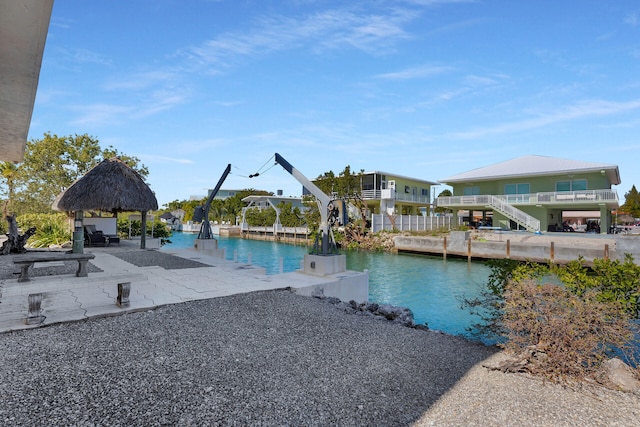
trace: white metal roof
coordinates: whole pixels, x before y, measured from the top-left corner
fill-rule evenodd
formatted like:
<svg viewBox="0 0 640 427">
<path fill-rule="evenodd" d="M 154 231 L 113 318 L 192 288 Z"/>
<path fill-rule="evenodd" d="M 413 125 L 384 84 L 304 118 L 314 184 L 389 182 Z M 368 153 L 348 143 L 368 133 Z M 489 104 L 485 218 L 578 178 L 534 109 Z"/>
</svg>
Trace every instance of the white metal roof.
<svg viewBox="0 0 640 427">
<path fill-rule="evenodd" d="M 543 156 L 535 155 L 529 155 L 518 158 L 475 169 L 440 180 L 441 183 L 447 184 L 493 180 L 505 178 L 554 175 L 582 173 L 598 171 L 604 171 L 612 185 L 616 185 L 620 184 L 620 177 L 617 165 L 592 162 L 587 162 Z"/>
<path fill-rule="evenodd" d="M 23 160 L 39 77 L 42 59 L 54 0 L 2 0 L 0 4 L 0 160 L 5 161 L 19 162 Z"/>
<path fill-rule="evenodd" d="M 429 185 L 436 185 L 439 183 L 426 180 L 420 179 L 414 177 L 410 177 L 388 172 L 380 171 L 368 171 L 363 173 L 363 175 L 377 174 L 394 177 L 408 180 L 420 182 Z"/>
<path fill-rule="evenodd" d="M 302 197 L 285 196 L 281 196 L 259 195 L 249 195 L 242 199 L 242 201 L 247 202 L 258 202 L 270 200 L 272 201 L 297 202 L 302 202 Z"/>
</svg>

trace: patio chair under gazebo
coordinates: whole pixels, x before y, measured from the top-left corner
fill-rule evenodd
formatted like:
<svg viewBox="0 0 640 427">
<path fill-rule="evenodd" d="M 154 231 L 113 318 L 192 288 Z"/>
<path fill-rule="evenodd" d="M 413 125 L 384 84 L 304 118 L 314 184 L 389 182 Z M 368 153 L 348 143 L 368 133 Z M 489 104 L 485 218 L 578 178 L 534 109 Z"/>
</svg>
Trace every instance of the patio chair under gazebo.
<svg viewBox="0 0 640 427">
<path fill-rule="evenodd" d="M 118 158 L 114 157 L 110 159 L 105 159 L 76 181 L 56 198 L 52 206 L 55 211 L 75 212 L 74 251 L 82 252 L 84 237 L 82 220 L 84 211 L 98 211 L 115 213 L 126 211 L 139 211 L 142 215 L 141 249 L 146 249 L 146 215 L 147 211 L 159 209 L 155 195 L 139 174 Z M 82 245 L 78 251 L 76 247 L 76 239 L 83 240 L 78 245 Z"/>
</svg>

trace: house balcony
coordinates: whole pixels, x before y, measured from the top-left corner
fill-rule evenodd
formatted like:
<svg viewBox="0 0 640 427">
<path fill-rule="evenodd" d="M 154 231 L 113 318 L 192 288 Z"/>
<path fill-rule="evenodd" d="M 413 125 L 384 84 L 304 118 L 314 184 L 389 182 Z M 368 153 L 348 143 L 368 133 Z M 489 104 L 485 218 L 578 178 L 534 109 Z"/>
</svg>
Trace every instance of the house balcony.
<svg viewBox="0 0 640 427">
<path fill-rule="evenodd" d="M 364 190 L 360 193 L 363 200 L 394 200 L 398 202 L 420 204 L 426 206 L 430 205 L 430 200 L 429 196 L 425 196 L 415 195 L 411 193 L 405 193 L 388 189 L 383 190 Z"/>
<path fill-rule="evenodd" d="M 611 209 L 619 208 L 619 203 L 618 196 L 615 190 L 607 189 L 601 190 L 566 191 L 562 192 L 544 192 L 528 194 L 496 195 L 457 196 L 445 197 L 438 197 L 435 204 L 440 207 L 468 209 L 485 207 L 490 205 L 493 197 L 514 206 L 524 206 L 528 205 L 541 206 L 552 208 L 579 209 L 598 209 L 602 206 L 606 206 Z"/>
</svg>

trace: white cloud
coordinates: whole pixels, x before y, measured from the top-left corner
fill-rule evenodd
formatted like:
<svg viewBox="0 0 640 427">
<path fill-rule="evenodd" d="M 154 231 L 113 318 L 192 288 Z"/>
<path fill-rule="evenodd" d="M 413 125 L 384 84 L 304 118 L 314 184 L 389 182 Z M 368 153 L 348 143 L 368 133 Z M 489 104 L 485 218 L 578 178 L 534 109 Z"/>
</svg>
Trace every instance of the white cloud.
<svg viewBox="0 0 640 427">
<path fill-rule="evenodd" d="M 178 105 L 185 104 L 189 94 L 178 91 L 170 91 L 160 90 L 148 95 L 145 99 L 138 101 L 134 100 L 129 103 L 131 105 L 117 105 L 113 104 L 99 103 L 88 105 L 78 105 L 70 107 L 71 110 L 81 112 L 75 120 L 71 120 L 71 124 L 79 126 L 99 126 L 112 125 L 125 122 L 132 118 L 139 119 L 151 116 L 160 112 L 168 110 Z"/>
<path fill-rule="evenodd" d="M 159 90 L 149 95 L 147 99 L 140 103 L 139 108 L 136 112 L 136 117 L 147 117 L 155 114 L 159 112 L 168 110 L 185 103 L 189 97 L 189 92 L 175 89 L 168 90 L 164 89 L 163 90 Z"/>
<path fill-rule="evenodd" d="M 638 13 L 634 12 L 629 14 L 624 18 L 624 22 L 632 26 L 638 26 L 640 23 L 640 19 L 637 14 Z"/>
<path fill-rule="evenodd" d="M 474 139 L 499 134 L 516 133 L 544 127 L 554 124 L 593 117 L 606 116 L 622 113 L 632 110 L 640 109 L 640 100 L 624 102 L 614 102 L 602 100 L 589 100 L 580 102 L 561 110 L 555 111 L 532 118 L 485 128 L 480 128 L 464 132 L 458 132 L 450 134 L 448 136 L 461 139 Z"/>
<path fill-rule="evenodd" d="M 444 4 L 448 4 L 469 3 L 476 3 L 478 0 L 404 0 L 408 3 L 423 6 L 432 6 Z"/>
<path fill-rule="evenodd" d="M 59 56 L 65 57 L 75 63 L 89 63 L 101 65 L 106 66 L 110 66 L 112 62 L 109 58 L 97 52 L 92 51 L 87 49 L 61 49 L 57 52 L 61 55 Z"/>
<path fill-rule="evenodd" d="M 130 114 L 133 110 L 133 108 L 128 106 L 101 104 L 95 104 L 91 105 L 82 105 L 71 107 L 72 110 L 82 111 L 82 114 L 76 119 L 71 121 L 71 124 L 81 126 L 102 125 L 119 121 L 119 118 Z"/>
<path fill-rule="evenodd" d="M 173 157 L 156 155 L 152 154 L 140 154 L 141 160 L 147 163 L 153 164 L 160 163 L 165 163 L 188 164 L 192 164 L 195 162 L 190 159 L 184 159 Z"/>
<path fill-rule="evenodd" d="M 204 66 L 215 66 L 220 71 L 227 68 L 240 58 L 258 56 L 274 52 L 303 48 L 316 52 L 349 48 L 353 48 L 373 53 L 378 53 L 387 49 L 397 41 L 410 37 L 402 26 L 418 16 L 415 12 L 396 10 L 389 14 L 365 13 L 343 9 L 326 11 L 296 19 L 282 16 L 266 17 L 258 21 L 256 28 L 243 32 L 231 32 L 222 34 L 216 38 L 205 42 L 199 46 L 186 49 L 181 53 L 197 64 Z"/>
<path fill-rule="evenodd" d="M 173 83 L 178 77 L 175 73 L 167 71 L 156 71 L 158 70 L 141 73 L 137 73 L 129 75 L 123 76 L 118 80 L 112 80 L 105 85 L 105 90 L 116 90 L 137 91 L 145 89 L 152 86 L 160 84 Z"/>
<path fill-rule="evenodd" d="M 219 100 L 217 101 L 213 101 L 213 104 L 218 106 L 227 108 L 232 107 L 233 107 L 245 104 L 245 101 L 223 101 Z"/>
<path fill-rule="evenodd" d="M 454 67 L 425 65 L 423 66 L 409 68 L 399 71 L 376 75 L 375 78 L 395 80 L 404 80 L 428 77 L 449 72 L 454 70 Z"/>
</svg>

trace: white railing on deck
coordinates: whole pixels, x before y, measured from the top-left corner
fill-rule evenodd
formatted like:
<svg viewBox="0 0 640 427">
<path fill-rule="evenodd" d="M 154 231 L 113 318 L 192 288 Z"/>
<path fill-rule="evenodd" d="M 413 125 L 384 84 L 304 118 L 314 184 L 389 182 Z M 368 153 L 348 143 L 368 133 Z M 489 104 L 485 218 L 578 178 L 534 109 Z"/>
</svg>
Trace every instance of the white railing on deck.
<svg viewBox="0 0 640 427">
<path fill-rule="evenodd" d="M 597 202 L 618 202 L 618 196 L 616 190 L 585 190 L 581 191 L 553 192 L 536 193 L 538 204 L 551 203 L 574 203 Z"/>
<path fill-rule="evenodd" d="M 426 231 L 442 229 L 449 229 L 458 225 L 453 222 L 453 218 L 449 216 L 433 216 L 411 215 L 398 215 L 376 214 L 371 214 L 371 232 L 376 232 L 384 230 L 390 231 L 394 230 L 399 231 Z"/>
<path fill-rule="evenodd" d="M 361 193 L 361 197 L 365 200 L 376 200 L 381 199 L 381 194 L 382 196 L 381 190 L 363 190 Z"/>
<path fill-rule="evenodd" d="M 527 194 L 497 195 L 498 196 L 485 195 L 438 197 L 436 203 L 437 206 L 444 207 L 461 206 L 488 205 L 491 201 L 491 197 L 495 197 L 505 202 L 513 205 L 562 204 L 573 204 L 618 202 L 618 197 L 615 190 L 605 189 L 601 190 L 590 190 L 558 192 L 546 192 Z"/>
<path fill-rule="evenodd" d="M 415 195 L 411 193 L 405 193 L 396 191 L 393 200 L 417 203 L 422 203 L 426 206 L 430 204 L 430 200 L 429 196 Z M 361 197 L 365 200 L 381 200 L 383 197 L 383 190 L 363 190 L 361 193 Z"/>
</svg>

